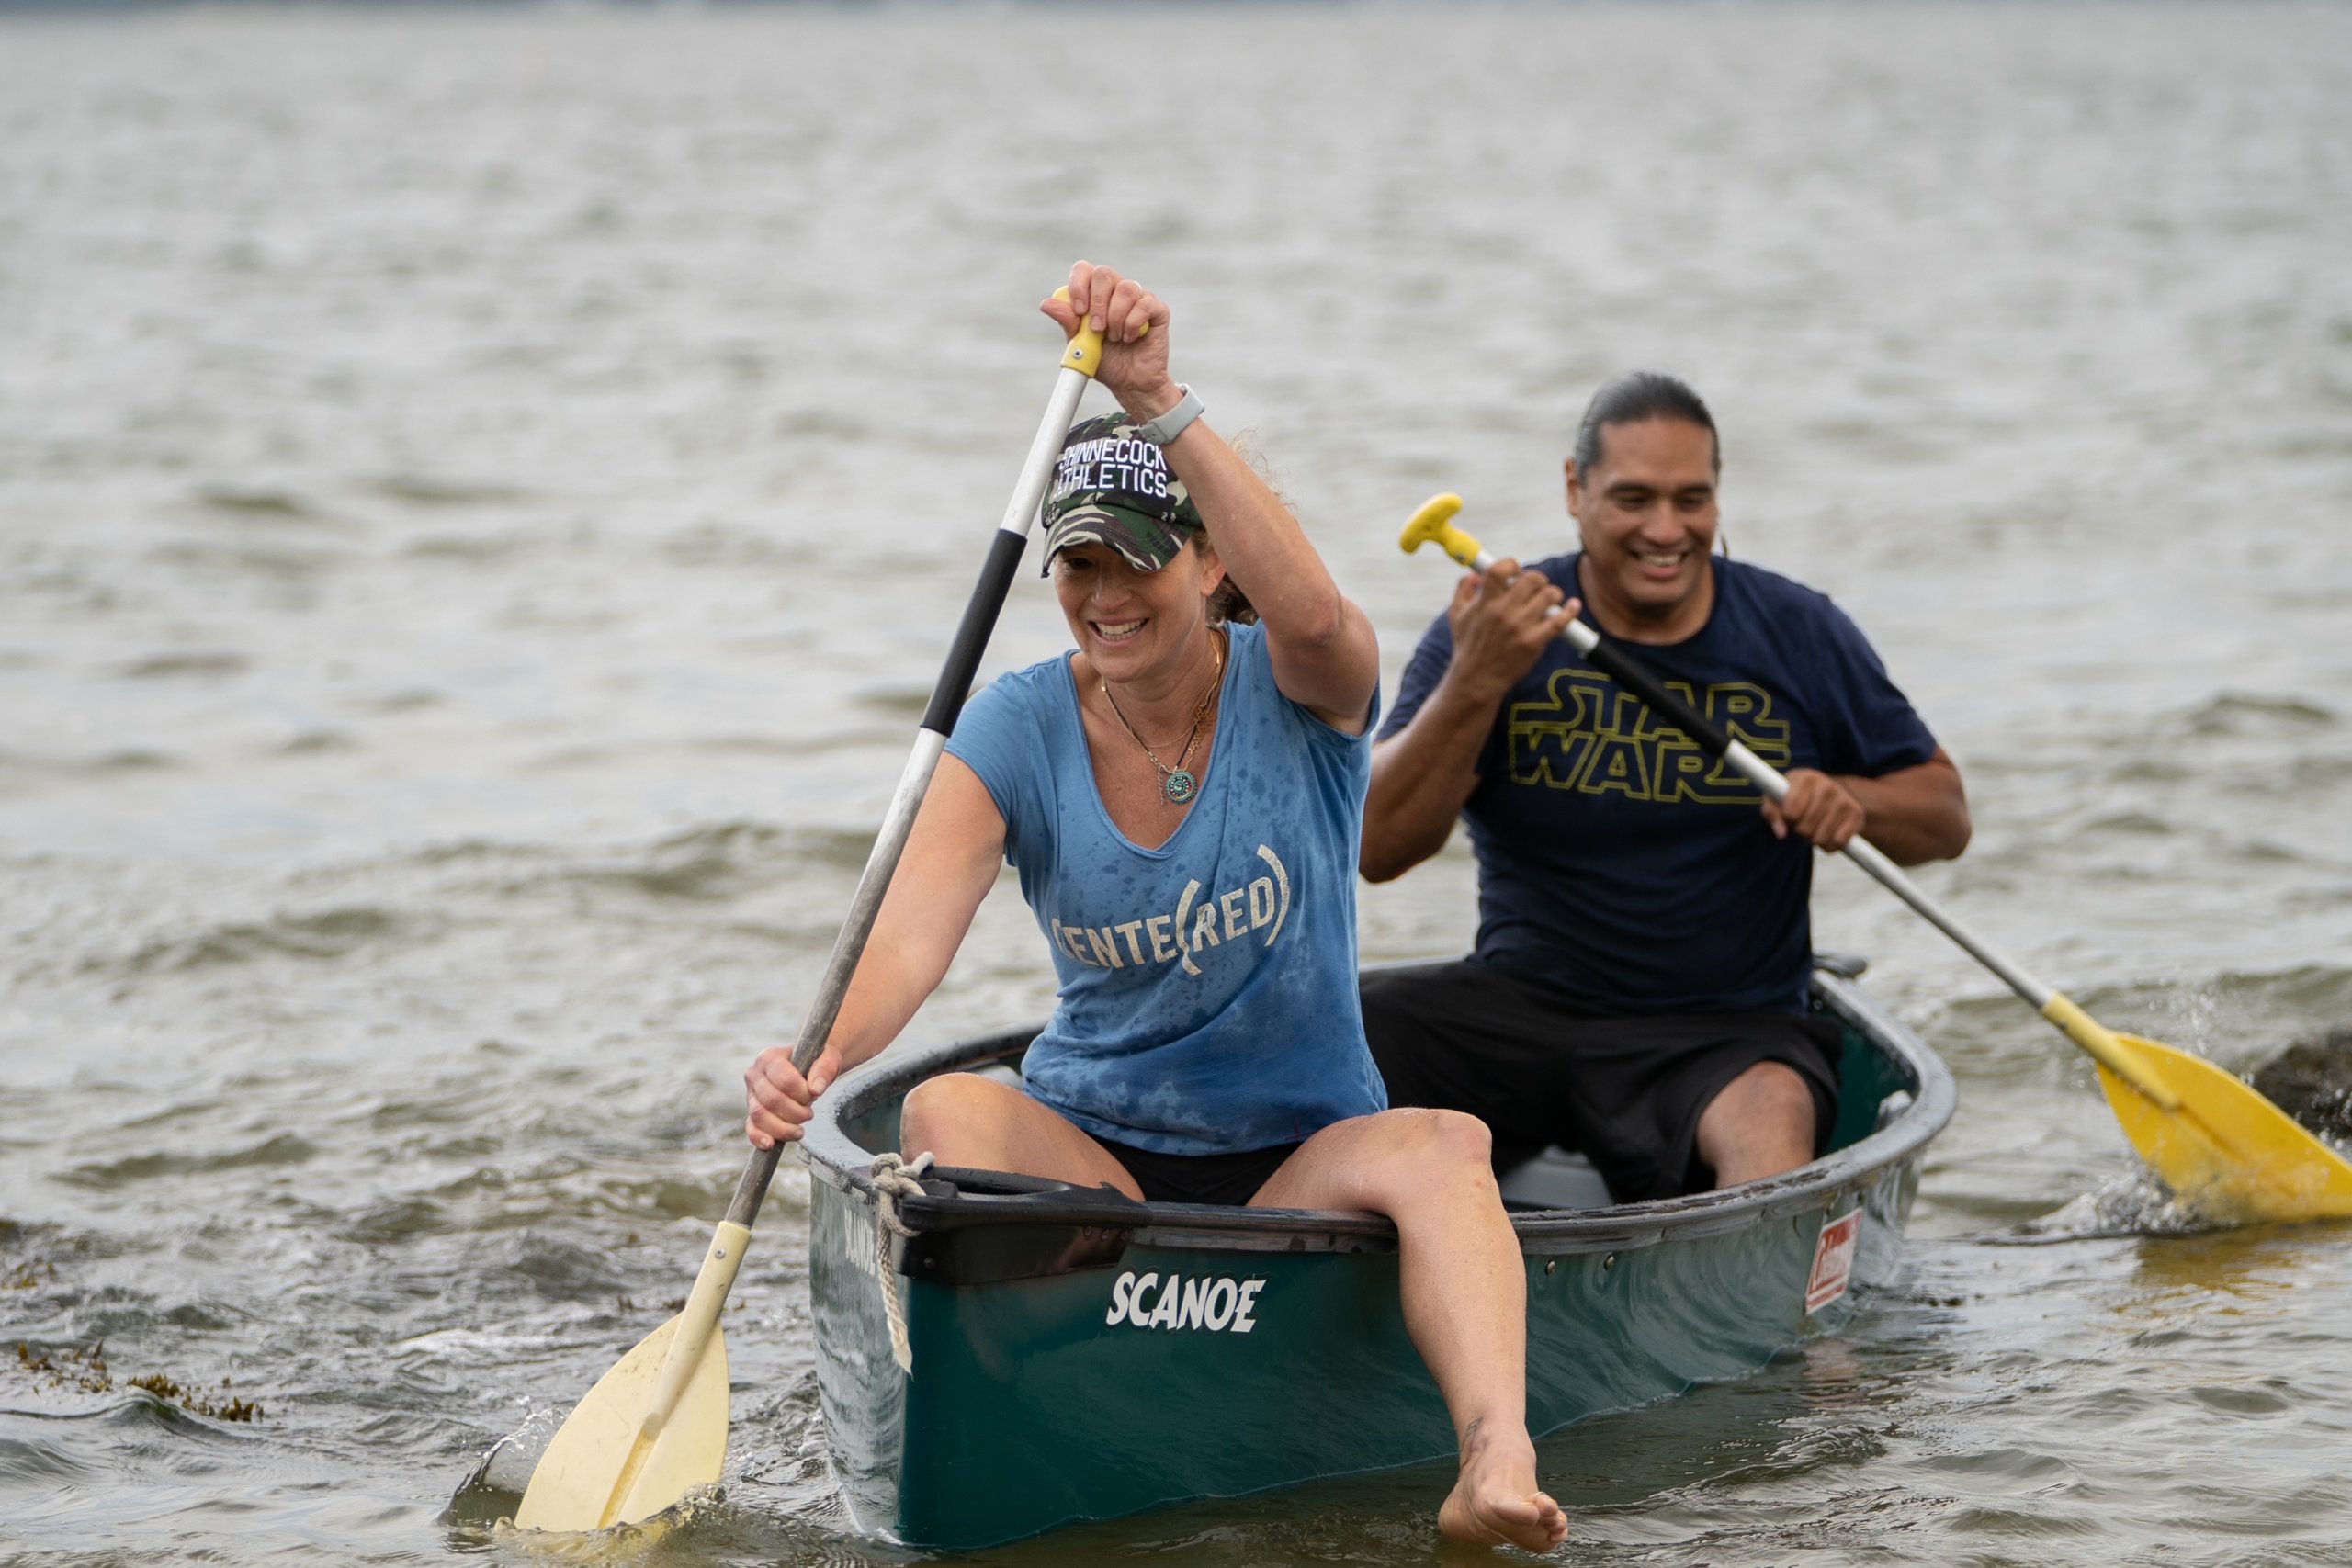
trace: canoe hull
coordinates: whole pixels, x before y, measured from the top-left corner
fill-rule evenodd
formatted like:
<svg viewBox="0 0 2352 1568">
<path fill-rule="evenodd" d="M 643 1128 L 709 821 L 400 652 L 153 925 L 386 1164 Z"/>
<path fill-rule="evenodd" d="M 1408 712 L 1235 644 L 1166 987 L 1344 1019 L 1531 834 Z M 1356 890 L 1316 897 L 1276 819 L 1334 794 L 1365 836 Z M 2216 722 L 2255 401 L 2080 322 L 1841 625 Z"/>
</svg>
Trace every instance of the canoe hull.
<svg viewBox="0 0 2352 1568">
<path fill-rule="evenodd" d="M 976 1222 L 973 1198 L 903 1204 L 916 1239 L 894 1242 L 887 1277 L 877 1267 L 876 1192 L 854 1165 L 812 1137 L 811 1277 L 823 1405 L 837 1468 L 859 1527 L 909 1544 L 964 1550 L 1181 1500 L 1221 1496 L 1451 1456 L 1453 1429 L 1402 1321 L 1393 1231 L 1364 1216 L 1124 1205 L 1128 1213 L 1055 1213 L 1028 1224 L 1019 1198 Z M 1921 1149 L 1950 1111 L 1950 1081 L 1933 1057 L 1839 981 L 1849 1033 L 1848 1088 L 1872 1115 L 1892 1103 L 1891 1123 L 1805 1170 L 1729 1192 L 1657 1203 L 1514 1215 L 1528 1276 L 1530 1427 L 1539 1432 L 1750 1371 L 1810 1333 L 1836 1326 L 1895 1270 Z M 1842 1292 L 1813 1289 L 1827 1228 L 1833 1244 L 1855 1231 Z M 865 1146 L 887 1146 L 894 1095 L 865 1098 Z M 902 1292 L 910 1372 L 899 1366 L 885 1312 L 884 1289 Z"/>
</svg>

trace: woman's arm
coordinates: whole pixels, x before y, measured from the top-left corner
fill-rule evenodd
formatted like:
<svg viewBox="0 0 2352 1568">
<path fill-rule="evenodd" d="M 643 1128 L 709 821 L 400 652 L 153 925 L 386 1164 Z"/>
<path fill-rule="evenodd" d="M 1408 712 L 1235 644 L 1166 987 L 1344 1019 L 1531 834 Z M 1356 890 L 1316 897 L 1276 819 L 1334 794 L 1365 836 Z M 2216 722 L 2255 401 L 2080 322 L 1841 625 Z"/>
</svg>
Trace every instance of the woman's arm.
<svg viewBox="0 0 2352 1568">
<path fill-rule="evenodd" d="M 810 1103 L 844 1071 L 877 1054 L 894 1040 L 944 976 L 1003 859 L 1006 827 L 992 797 L 971 767 L 951 754 L 941 759 L 825 1047 L 805 1079 L 792 1066 L 790 1048 L 773 1047 L 762 1052 L 745 1074 L 748 1095 L 747 1134 L 755 1147 L 797 1139 L 811 1113 Z"/>
<path fill-rule="evenodd" d="M 1201 514 L 1217 561 L 1248 597 L 1264 629 L 1278 689 L 1332 726 L 1352 735 L 1363 729 L 1378 679 L 1376 641 L 1367 615 L 1340 592 L 1294 515 L 1251 468 L 1200 418 L 1162 448 Z M 1170 311 L 1165 302 L 1118 273 L 1080 261 L 1071 270 L 1069 302 L 1050 299 L 1041 308 L 1068 332 L 1076 333 L 1081 306 L 1106 337 L 1100 379 L 1139 423 L 1174 409 L 1182 395 L 1169 374 Z"/>
</svg>

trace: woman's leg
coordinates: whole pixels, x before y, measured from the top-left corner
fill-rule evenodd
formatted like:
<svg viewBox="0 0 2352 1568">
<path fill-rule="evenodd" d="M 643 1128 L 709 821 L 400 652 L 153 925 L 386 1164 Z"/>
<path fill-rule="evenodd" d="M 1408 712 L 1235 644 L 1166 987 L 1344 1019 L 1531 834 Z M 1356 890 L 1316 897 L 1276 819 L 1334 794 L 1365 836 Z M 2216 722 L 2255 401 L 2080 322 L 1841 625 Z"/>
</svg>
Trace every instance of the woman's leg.
<svg viewBox="0 0 2352 1568">
<path fill-rule="evenodd" d="M 1091 1136 L 1049 1108 L 1012 1086 L 970 1073 L 956 1073 L 927 1079 L 908 1095 L 902 1113 L 901 1149 L 909 1158 L 928 1150 L 939 1164 L 1032 1175 L 1090 1188 L 1107 1182 L 1129 1197 L 1142 1200 L 1142 1190 L 1124 1167 Z"/>
<path fill-rule="evenodd" d="M 1407 1325 L 1445 1401 L 1459 1438 L 1460 1475 L 1438 1518 L 1442 1534 L 1459 1540 L 1546 1551 L 1566 1538 L 1566 1513 L 1536 1485 L 1534 1449 L 1525 1424 L 1525 1272 L 1492 1172 L 1487 1129 L 1474 1117 L 1451 1111 L 1391 1110 L 1334 1124 L 1311 1136 L 1252 1199 L 1252 1206 L 1355 1209 L 1385 1214 L 1399 1229 L 1403 1308 Z"/>
</svg>

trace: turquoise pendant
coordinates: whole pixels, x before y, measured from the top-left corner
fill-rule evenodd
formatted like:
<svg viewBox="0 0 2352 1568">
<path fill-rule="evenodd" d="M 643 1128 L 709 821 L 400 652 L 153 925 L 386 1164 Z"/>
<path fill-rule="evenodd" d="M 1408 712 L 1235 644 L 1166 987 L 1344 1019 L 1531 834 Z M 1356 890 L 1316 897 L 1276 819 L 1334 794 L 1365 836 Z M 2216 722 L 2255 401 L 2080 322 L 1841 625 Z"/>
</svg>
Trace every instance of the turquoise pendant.
<svg viewBox="0 0 2352 1568">
<path fill-rule="evenodd" d="M 1168 772 L 1163 781 L 1163 794 L 1171 804 L 1183 805 L 1195 795 L 1198 787 L 1195 776 L 1187 769 L 1178 768 Z"/>
</svg>

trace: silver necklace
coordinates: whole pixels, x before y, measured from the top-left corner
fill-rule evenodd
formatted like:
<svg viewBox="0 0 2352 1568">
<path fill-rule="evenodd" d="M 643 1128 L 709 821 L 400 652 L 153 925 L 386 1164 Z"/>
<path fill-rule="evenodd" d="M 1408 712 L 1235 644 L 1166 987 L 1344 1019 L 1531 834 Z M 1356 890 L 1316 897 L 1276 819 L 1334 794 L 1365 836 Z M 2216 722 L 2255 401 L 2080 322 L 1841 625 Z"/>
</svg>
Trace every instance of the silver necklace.
<svg viewBox="0 0 2352 1568">
<path fill-rule="evenodd" d="M 1216 671 L 1194 713 L 1182 751 L 1175 766 L 1165 764 L 1124 714 L 1105 682 L 1098 678 L 1098 684 L 1120 723 L 1137 742 L 1160 776 L 1162 795 L 1173 805 L 1185 806 L 1198 792 L 1198 778 L 1187 766 L 1209 711 L 1221 687 L 1223 645 L 1216 644 Z"/>
</svg>

